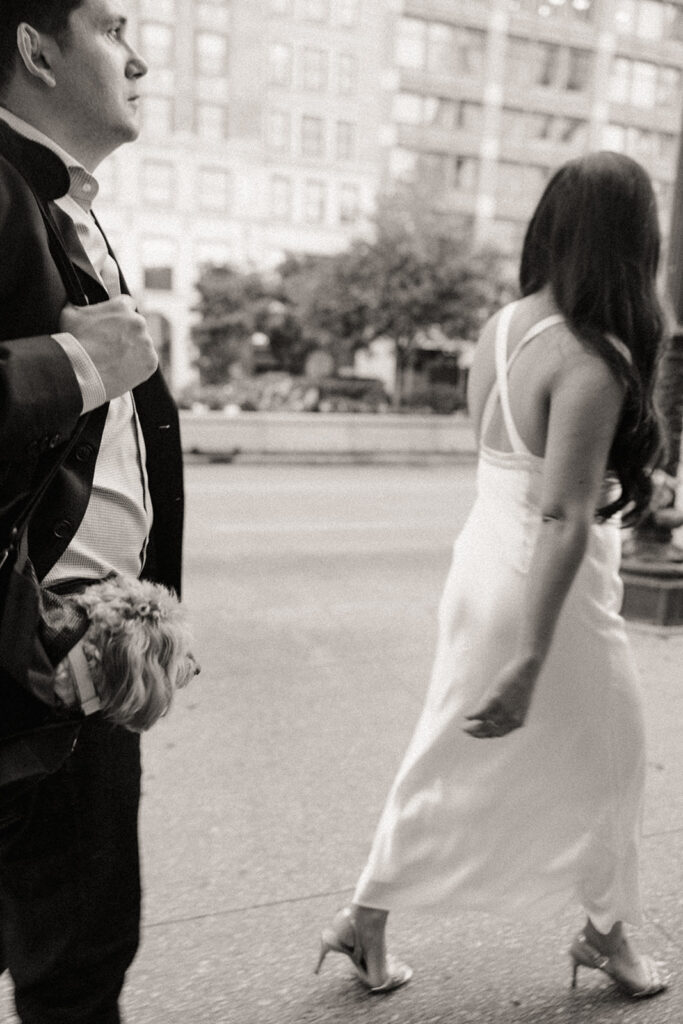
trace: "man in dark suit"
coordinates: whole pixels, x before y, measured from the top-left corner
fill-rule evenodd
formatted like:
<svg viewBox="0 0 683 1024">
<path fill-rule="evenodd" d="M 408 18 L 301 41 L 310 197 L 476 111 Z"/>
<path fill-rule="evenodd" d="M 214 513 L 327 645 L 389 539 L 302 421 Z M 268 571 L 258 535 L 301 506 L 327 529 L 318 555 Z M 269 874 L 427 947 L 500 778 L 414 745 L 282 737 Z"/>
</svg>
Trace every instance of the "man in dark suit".
<svg viewBox="0 0 683 1024">
<path fill-rule="evenodd" d="M 78 431 L 76 440 L 31 519 L 29 557 L 43 586 L 62 593 L 112 572 L 143 575 L 179 590 L 182 523 L 182 471 L 176 409 L 157 367 L 154 346 L 90 206 L 98 191 L 94 170 L 116 147 L 137 137 L 139 81 L 148 67 L 127 41 L 125 9 L 120 0 L 2 0 L 0 7 L 0 548 L 13 515 Z M 140 769 L 138 737 L 106 723 L 98 713 L 47 731 L 41 728 L 44 709 L 0 670 L 0 694 L 25 731 L 20 750 L 3 744 L 0 757 L 18 779 L 0 787 L 0 971 L 7 966 L 13 979 L 17 1011 L 23 1024 L 119 1024 L 118 995 L 138 943 L 140 891 L 137 834 Z"/>
</svg>

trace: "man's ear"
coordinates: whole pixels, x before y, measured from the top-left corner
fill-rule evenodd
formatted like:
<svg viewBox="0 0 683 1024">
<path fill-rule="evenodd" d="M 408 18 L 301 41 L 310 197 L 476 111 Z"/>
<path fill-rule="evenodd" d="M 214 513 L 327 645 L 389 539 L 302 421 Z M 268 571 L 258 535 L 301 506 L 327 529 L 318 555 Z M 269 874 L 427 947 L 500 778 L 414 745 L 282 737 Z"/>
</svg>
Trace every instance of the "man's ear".
<svg viewBox="0 0 683 1024">
<path fill-rule="evenodd" d="M 38 31 L 26 22 L 21 22 L 17 29 L 17 47 L 22 61 L 28 74 L 39 79 L 51 89 L 57 84 L 51 65 L 51 38 Z"/>
</svg>

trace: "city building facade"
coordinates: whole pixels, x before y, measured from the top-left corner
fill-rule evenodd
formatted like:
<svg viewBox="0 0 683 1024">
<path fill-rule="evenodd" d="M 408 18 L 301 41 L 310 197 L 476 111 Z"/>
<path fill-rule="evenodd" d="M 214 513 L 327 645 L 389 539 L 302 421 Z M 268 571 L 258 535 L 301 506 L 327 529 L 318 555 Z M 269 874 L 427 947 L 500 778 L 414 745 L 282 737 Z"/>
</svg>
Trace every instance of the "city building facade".
<svg viewBox="0 0 683 1024">
<path fill-rule="evenodd" d="M 130 285 L 147 314 L 175 391 L 193 379 L 191 332 L 196 282 L 202 263 L 224 263 L 255 267 L 274 266 L 286 252 L 334 252 L 347 244 L 367 220 L 380 184 L 382 95 L 376 80 L 385 58 L 387 12 L 381 0 L 130 0 L 130 35 L 150 66 L 142 85 L 141 136 L 136 145 L 125 147 L 97 170 L 101 186 L 96 206 L 128 273 Z"/>
<path fill-rule="evenodd" d="M 568 159 L 598 148 L 630 153 L 650 171 L 658 195 L 662 225 L 665 230 L 670 216 L 681 114 L 683 54 L 683 6 L 673 0 L 404 0 L 395 16 L 395 76 L 391 107 L 392 136 L 386 179 L 427 182 L 432 196 L 471 217 L 475 234 L 510 253 L 518 254 L 528 218 L 551 172 Z"/>
<path fill-rule="evenodd" d="M 97 209 L 128 272 L 130 286 L 147 314 L 176 391 L 194 378 L 190 334 L 200 265 L 209 262 L 261 268 L 275 265 L 286 252 L 335 252 L 368 229 L 376 194 L 399 183 L 416 183 L 439 204 L 464 214 L 479 242 L 490 242 L 514 257 L 519 251 L 525 224 L 551 172 L 566 159 L 597 148 L 626 151 L 648 167 L 658 192 L 663 228 L 668 226 L 675 177 L 683 84 L 683 4 L 671 0 L 261 0 L 130 0 L 130 33 L 151 67 L 143 85 L 141 139 L 101 165 Z"/>
</svg>

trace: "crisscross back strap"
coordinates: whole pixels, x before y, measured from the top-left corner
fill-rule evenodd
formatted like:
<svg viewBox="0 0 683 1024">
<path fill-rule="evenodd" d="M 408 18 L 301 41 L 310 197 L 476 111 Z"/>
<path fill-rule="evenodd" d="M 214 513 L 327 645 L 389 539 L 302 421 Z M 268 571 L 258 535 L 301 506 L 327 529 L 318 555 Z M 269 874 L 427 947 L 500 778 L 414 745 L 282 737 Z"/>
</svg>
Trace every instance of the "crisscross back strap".
<svg viewBox="0 0 683 1024">
<path fill-rule="evenodd" d="M 500 390 L 498 370 L 498 351 L 503 337 L 503 345 L 507 339 L 510 320 L 516 304 L 514 302 L 503 308 L 498 317 L 495 337 L 496 371 L 496 377 L 489 393 L 483 410 L 480 428 L 480 434 L 481 440 L 485 437 L 492 418 Z"/>
<path fill-rule="evenodd" d="M 524 347 L 548 328 L 565 322 L 563 315 L 555 314 L 547 317 L 532 326 L 525 334 L 508 359 L 508 351 L 509 326 L 517 303 L 513 302 L 503 309 L 498 320 L 495 341 L 496 381 L 488 397 L 482 417 L 481 436 L 483 438 L 492 418 L 496 400 L 500 398 L 501 410 L 512 451 L 519 454 L 529 454 L 529 450 L 522 440 L 518 432 L 512 415 L 509 398 L 508 378 L 509 370 Z"/>
<path fill-rule="evenodd" d="M 549 328 L 565 323 L 565 318 L 560 314 L 553 314 L 531 326 L 508 359 L 508 347 L 509 327 L 517 302 L 512 302 L 502 310 L 498 319 L 495 342 L 496 379 L 487 399 L 482 416 L 480 436 L 484 438 L 492 418 L 496 402 L 500 397 L 501 409 L 512 451 L 516 453 L 530 454 L 518 432 L 512 415 L 509 398 L 508 375 L 513 364 L 525 346 Z M 606 338 L 628 363 L 632 364 L 632 355 L 625 343 L 611 334 L 606 334 Z"/>
</svg>

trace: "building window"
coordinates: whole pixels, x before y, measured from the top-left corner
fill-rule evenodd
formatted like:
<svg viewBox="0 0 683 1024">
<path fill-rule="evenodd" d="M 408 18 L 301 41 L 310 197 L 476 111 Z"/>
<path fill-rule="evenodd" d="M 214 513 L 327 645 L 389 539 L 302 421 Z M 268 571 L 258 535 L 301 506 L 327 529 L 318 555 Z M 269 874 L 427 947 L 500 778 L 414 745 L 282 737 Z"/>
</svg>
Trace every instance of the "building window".
<svg viewBox="0 0 683 1024">
<path fill-rule="evenodd" d="M 418 181 L 426 189 L 437 195 L 441 194 L 452 187 L 452 169 L 453 159 L 447 153 L 415 151 L 398 147 L 392 151 L 390 159 L 390 173 L 394 180 L 410 183 Z"/>
<path fill-rule="evenodd" d="M 269 80 L 270 84 L 284 87 L 289 87 L 291 83 L 292 69 L 292 55 L 291 48 L 285 44 L 277 43 L 271 45 L 269 51 Z"/>
<path fill-rule="evenodd" d="M 481 121 L 481 105 L 457 100 L 445 97 L 404 92 L 400 92 L 394 96 L 393 119 L 398 124 L 432 127 L 447 130 L 463 129 L 472 130 L 478 129 Z"/>
<path fill-rule="evenodd" d="M 413 126 L 418 126 L 424 124 L 424 95 L 405 92 L 398 92 L 393 99 L 393 119 L 395 123 Z"/>
<path fill-rule="evenodd" d="M 222 0 L 203 0 L 194 7 L 195 15 L 195 25 L 201 29 L 227 31 L 230 26 L 230 12 L 229 3 Z"/>
<path fill-rule="evenodd" d="M 328 66 L 328 55 L 326 51 L 317 49 L 305 48 L 302 55 L 302 87 L 307 90 L 320 92 L 326 90 L 327 86 Z"/>
<path fill-rule="evenodd" d="M 571 145 L 582 150 L 588 143 L 588 122 L 577 118 L 505 108 L 502 113 L 502 134 L 506 141 L 520 145 L 525 145 L 531 142 L 546 142 L 554 144 Z"/>
<path fill-rule="evenodd" d="M 323 181 L 315 179 L 309 179 L 304 182 L 303 203 L 303 217 L 305 222 L 311 224 L 323 224 L 325 220 L 326 206 L 326 187 Z"/>
<path fill-rule="evenodd" d="M 421 152 L 418 159 L 418 175 L 420 183 L 425 185 L 428 189 L 438 195 L 444 193 L 450 186 L 449 176 L 451 160 L 447 154 L 438 152 Z"/>
<path fill-rule="evenodd" d="M 175 187 L 175 171 L 173 165 L 165 162 L 152 160 L 145 160 L 142 165 L 143 181 L 143 198 L 151 204 L 169 206 L 173 204 Z"/>
<path fill-rule="evenodd" d="M 172 134 L 174 126 L 174 103 L 170 97 L 147 95 L 142 97 L 142 127 L 147 136 L 159 138 L 167 138 Z"/>
<path fill-rule="evenodd" d="M 353 27 L 359 24 L 360 20 L 360 0 L 335 0 L 333 7 L 336 22 L 340 25 L 346 27 Z"/>
<path fill-rule="evenodd" d="M 141 252 L 143 273 L 143 282 L 145 289 L 161 291 L 173 291 L 173 271 L 176 255 L 174 243 L 170 239 L 160 238 L 152 238 L 150 239 L 143 239 Z"/>
<path fill-rule="evenodd" d="M 479 167 L 479 162 L 478 158 L 470 156 L 458 156 L 454 158 L 453 175 L 453 187 L 457 190 L 469 193 L 475 193 L 478 185 Z"/>
<path fill-rule="evenodd" d="M 434 21 L 403 17 L 400 22 L 397 43 L 396 59 L 400 67 L 424 70 L 433 74 L 459 77 L 478 78 L 482 77 L 486 38 L 485 32 Z"/>
<path fill-rule="evenodd" d="M 658 69 L 657 92 L 657 106 L 677 107 L 680 101 L 681 87 L 681 72 L 678 68 L 660 66 Z"/>
<path fill-rule="evenodd" d="M 497 188 L 498 195 L 519 200 L 521 204 L 525 204 L 529 201 L 534 202 L 538 199 L 547 181 L 548 171 L 546 167 L 536 165 L 506 161 L 500 161 L 498 165 Z"/>
<path fill-rule="evenodd" d="M 175 14 L 175 0 L 140 0 L 140 6 L 139 13 L 142 18 L 147 18 L 173 21 Z"/>
<path fill-rule="evenodd" d="M 196 34 L 197 73 L 206 78 L 215 78 L 222 77 L 227 74 L 228 56 L 228 38 L 224 35 L 211 32 L 200 32 Z"/>
<path fill-rule="evenodd" d="M 417 169 L 417 162 L 418 154 L 414 151 L 399 147 L 395 147 L 391 152 L 389 160 L 389 173 L 392 180 L 405 183 L 410 183 L 415 180 Z"/>
<path fill-rule="evenodd" d="M 143 267 L 143 285 L 146 290 L 173 291 L 173 268 L 169 266 L 159 266 L 157 267 Z"/>
<path fill-rule="evenodd" d="M 324 156 L 324 122 L 322 118 L 304 115 L 301 122 L 301 156 L 320 159 Z"/>
<path fill-rule="evenodd" d="M 626 35 L 631 35 L 651 41 L 661 41 L 666 39 L 683 40 L 683 9 L 679 3 L 662 0 L 615 0 L 614 21 L 617 32 Z"/>
<path fill-rule="evenodd" d="M 593 57 L 590 51 L 576 48 L 570 48 L 568 52 L 568 67 L 564 87 L 569 91 L 583 91 L 587 89 L 590 81 Z"/>
<path fill-rule="evenodd" d="M 142 55 L 151 69 L 162 68 L 172 68 L 174 63 L 174 33 L 172 28 L 168 25 L 151 22 L 146 22 L 141 25 L 140 32 L 140 43 Z"/>
<path fill-rule="evenodd" d="M 592 68 L 592 58 L 591 51 L 578 48 L 563 47 L 557 44 L 512 37 L 509 42 L 506 64 L 507 84 L 522 88 L 539 87 L 560 91 L 586 91 L 590 84 Z"/>
<path fill-rule="evenodd" d="M 339 222 L 343 224 L 355 223 L 358 219 L 360 211 L 360 191 L 357 185 L 346 184 L 341 186 L 339 194 Z"/>
<path fill-rule="evenodd" d="M 270 216 L 279 221 L 290 221 L 292 213 L 292 183 L 289 177 L 281 175 L 275 175 L 271 178 L 270 199 Z"/>
<path fill-rule="evenodd" d="M 280 153 L 288 153 L 290 150 L 290 134 L 291 130 L 290 119 L 290 115 L 284 111 L 274 110 L 269 112 L 267 124 L 267 146 L 270 151 Z"/>
<path fill-rule="evenodd" d="M 677 144 L 677 137 L 673 134 L 615 124 L 607 124 L 603 130 L 602 142 L 605 148 L 625 153 L 646 164 L 661 166 L 662 162 L 673 168 L 676 156 Z"/>
<path fill-rule="evenodd" d="M 466 131 L 480 131 L 482 124 L 482 105 L 477 103 L 465 101 L 460 101 L 458 105 L 457 127 Z"/>
<path fill-rule="evenodd" d="M 356 93 L 358 67 L 355 55 L 346 53 L 338 54 L 337 63 L 337 88 L 339 93 L 345 95 L 350 95 Z"/>
<path fill-rule="evenodd" d="M 199 172 L 198 187 L 198 201 L 201 209 L 219 212 L 227 212 L 229 205 L 230 177 L 227 171 L 217 168 L 201 168 Z"/>
<path fill-rule="evenodd" d="M 422 69 L 426 67 L 427 59 L 427 45 L 426 22 L 414 18 L 404 17 L 400 19 L 396 41 L 396 63 L 401 67 L 409 69 Z"/>
<path fill-rule="evenodd" d="M 301 0 L 301 4 L 302 14 L 305 19 L 311 21 L 322 22 L 326 20 L 328 15 L 328 0 Z"/>
<path fill-rule="evenodd" d="M 526 228 L 526 221 L 508 220 L 498 218 L 487 225 L 487 240 L 503 253 L 509 256 L 518 255 L 522 249 Z"/>
<path fill-rule="evenodd" d="M 596 0 L 508 0 L 508 6 L 512 13 L 521 13 L 547 21 L 564 19 L 586 21 L 591 20 Z"/>
<path fill-rule="evenodd" d="M 336 156 L 338 160 L 345 161 L 354 160 L 356 157 L 356 125 L 349 122 L 341 121 L 337 122 L 336 143 Z"/>
<path fill-rule="evenodd" d="M 633 105 L 649 109 L 654 108 L 657 102 L 657 66 L 647 62 L 633 61 L 631 71 L 631 84 L 630 101 Z"/>
<path fill-rule="evenodd" d="M 652 63 L 620 57 L 615 57 L 612 63 L 610 81 L 610 100 L 615 103 L 626 104 L 643 109 L 653 109 L 657 107 L 676 107 L 679 103 L 681 88 L 681 73 L 677 68 L 658 66 Z"/>
<path fill-rule="evenodd" d="M 200 138 L 213 141 L 224 141 L 228 135 L 228 109 L 224 106 L 207 103 L 199 103 L 196 108 L 196 131 Z"/>
</svg>

